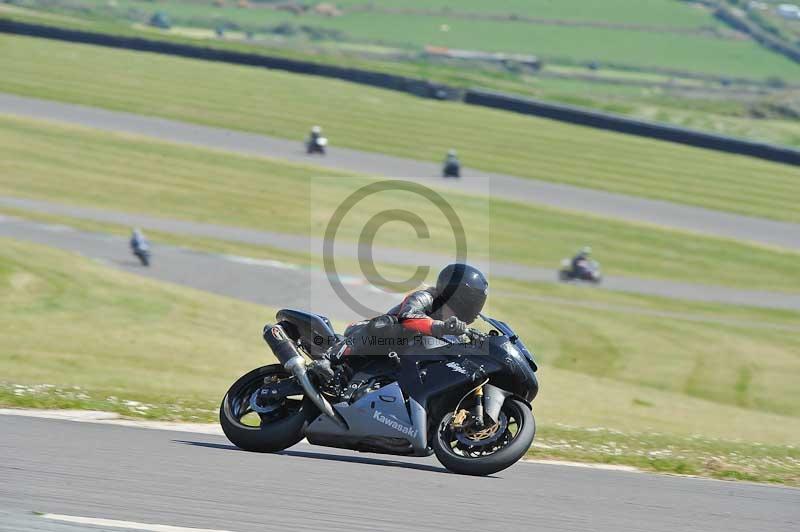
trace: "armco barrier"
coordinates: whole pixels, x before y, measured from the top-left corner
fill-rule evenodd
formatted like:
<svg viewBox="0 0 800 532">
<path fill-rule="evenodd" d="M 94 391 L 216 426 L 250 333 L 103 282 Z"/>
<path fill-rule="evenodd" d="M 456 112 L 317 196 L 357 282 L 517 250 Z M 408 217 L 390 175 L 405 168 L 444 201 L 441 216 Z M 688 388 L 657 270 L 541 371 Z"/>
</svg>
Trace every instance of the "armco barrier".
<svg viewBox="0 0 800 532">
<path fill-rule="evenodd" d="M 575 124 L 684 144 L 697 147 L 750 156 L 791 165 L 800 165 L 800 150 L 693 130 L 665 124 L 645 121 L 566 105 L 558 104 L 491 91 L 476 89 L 466 90 L 464 98 L 466 103 L 552 119 Z"/>
<path fill-rule="evenodd" d="M 269 68 L 298 73 L 327 77 L 409 93 L 422 97 L 439 99 L 458 100 L 462 99 L 462 91 L 453 87 L 424 80 L 354 68 L 349 68 L 251 53 L 233 51 L 199 45 L 178 43 L 147 38 L 105 34 L 22 22 L 0 18 L 0 32 L 127 49 L 160 53 L 206 60 Z"/>
</svg>

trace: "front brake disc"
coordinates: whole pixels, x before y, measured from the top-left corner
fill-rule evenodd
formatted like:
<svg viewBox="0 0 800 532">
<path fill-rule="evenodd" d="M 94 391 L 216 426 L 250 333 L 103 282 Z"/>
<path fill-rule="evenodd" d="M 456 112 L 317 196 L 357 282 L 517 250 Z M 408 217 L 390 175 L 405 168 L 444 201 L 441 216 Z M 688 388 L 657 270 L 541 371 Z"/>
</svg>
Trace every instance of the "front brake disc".
<svg viewBox="0 0 800 532">
<path fill-rule="evenodd" d="M 471 447 L 481 446 L 485 446 L 495 442 L 504 434 L 508 426 L 508 420 L 505 414 L 501 411 L 498 422 L 491 426 L 477 429 L 473 426 L 468 427 L 462 430 L 455 431 L 455 435 L 457 440 L 464 445 Z"/>
</svg>

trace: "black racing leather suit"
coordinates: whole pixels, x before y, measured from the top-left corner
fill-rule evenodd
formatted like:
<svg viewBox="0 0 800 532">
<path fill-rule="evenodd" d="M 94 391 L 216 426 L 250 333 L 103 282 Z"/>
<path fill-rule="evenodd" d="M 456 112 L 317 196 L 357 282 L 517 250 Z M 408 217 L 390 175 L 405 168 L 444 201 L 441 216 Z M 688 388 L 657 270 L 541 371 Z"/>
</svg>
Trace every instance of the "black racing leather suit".
<svg viewBox="0 0 800 532">
<path fill-rule="evenodd" d="M 405 330 L 430 335 L 434 335 L 433 326 L 436 320 L 442 320 L 441 305 L 435 303 L 437 295 L 435 287 L 416 291 L 410 294 L 399 304 L 388 311 L 387 315 L 396 317 L 398 322 Z"/>
<path fill-rule="evenodd" d="M 385 315 L 393 318 L 405 332 L 433 336 L 441 334 L 440 326 L 443 318 L 440 304 L 436 301 L 437 295 L 435 287 L 415 291 L 404 298 L 402 302 L 389 310 Z M 351 324 L 344 332 L 345 340 L 329 349 L 327 357 L 333 361 L 341 361 L 342 357 L 354 354 L 360 354 L 358 336 L 369 334 L 374 334 L 370 329 L 370 323 L 374 320 L 366 320 Z"/>
</svg>

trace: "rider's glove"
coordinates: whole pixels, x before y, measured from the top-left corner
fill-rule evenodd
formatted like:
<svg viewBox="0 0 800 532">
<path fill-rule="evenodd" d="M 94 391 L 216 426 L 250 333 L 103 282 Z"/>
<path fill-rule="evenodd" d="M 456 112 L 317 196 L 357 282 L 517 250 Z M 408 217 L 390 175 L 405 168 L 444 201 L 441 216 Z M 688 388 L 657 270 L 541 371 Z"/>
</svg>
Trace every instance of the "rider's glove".
<svg viewBox="0 0 800 532">
<path fill-rule="evenodd" d="M 439 337 L 447 335 L 458 336 L 464 334 L 467 329 L 467 324 L 454 316 L 444 321 L 435 320 L 430 329 L 433 335 Z"/>
</svg>

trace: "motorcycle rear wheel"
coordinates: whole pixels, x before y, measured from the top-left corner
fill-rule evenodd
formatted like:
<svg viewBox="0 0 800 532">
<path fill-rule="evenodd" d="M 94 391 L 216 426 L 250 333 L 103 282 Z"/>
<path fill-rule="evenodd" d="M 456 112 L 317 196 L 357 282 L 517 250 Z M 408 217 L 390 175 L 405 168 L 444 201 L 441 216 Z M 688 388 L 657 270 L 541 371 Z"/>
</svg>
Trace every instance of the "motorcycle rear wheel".
<svg viewBox="0 0 800 532">
<path fill-rule="evenodd" d="M 472 445 L 465 445 L 463 435 L 460 439 L 450 424 L 454 413 L 448 412 L 441 418 L 431 445 L 438 459 L 448 470 L 460 474 L 479 476 L 490 475 L 510 467 L 525 455 L 533 441 L 535 434 L 535 421 L 529 405 L 515 398 L 507 398 L 501 410 L 501 415 L 505 420 L 502 433 L 492 438 L 491 443 L 482 446 L 479 440 Z"/>
<path fill-rule="evenodd" d="M 260 413 L 253 410 L 250 399 L 263 385 L 265 379 L 282 379 L 292 377 L 279 363 L 258 368 L 240 377 L 230 388 L 223 399 L 220 408 L 220 423 L 224 433 L 233 444 L 244 450 L 255 452 L 277 452 L 292 446 L 304 438 L 304 425 L 306 421 L 306 412 L 310 407 L 304 398 L 285 398 L 268 412 Z"/>
</svg>

